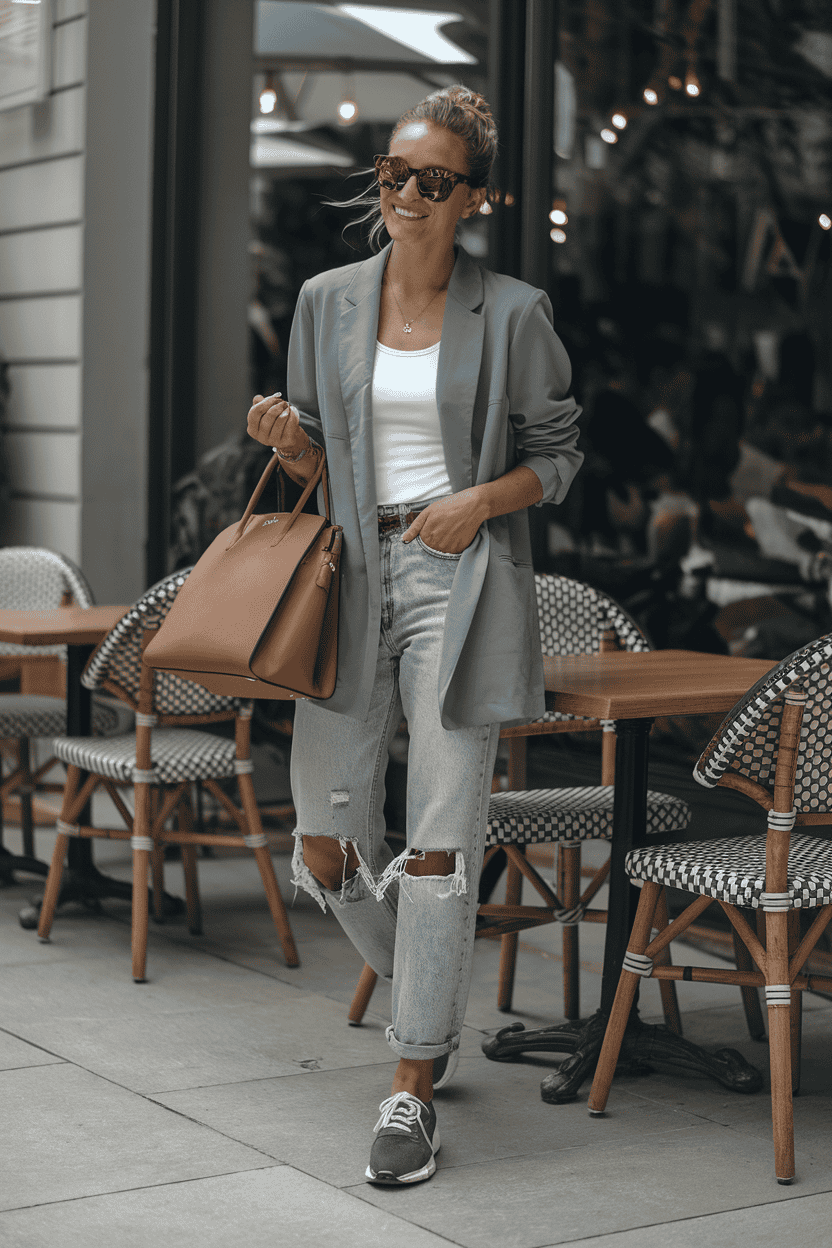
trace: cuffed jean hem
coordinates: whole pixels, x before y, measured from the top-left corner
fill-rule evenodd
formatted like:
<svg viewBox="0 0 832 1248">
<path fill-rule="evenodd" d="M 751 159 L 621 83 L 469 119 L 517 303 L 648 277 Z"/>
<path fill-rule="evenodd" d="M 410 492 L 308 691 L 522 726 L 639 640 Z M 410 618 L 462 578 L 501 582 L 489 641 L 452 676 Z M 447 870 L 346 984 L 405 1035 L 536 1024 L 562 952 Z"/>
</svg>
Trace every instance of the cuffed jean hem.
<svg viewBox="0 0 832 1248">
<path fill-rule="evenodd" d="M 393 1026 L 389 1025 L 386 1030 L 386 1038 L 392 1050 L 398 1057 L 413 1060 L 433 1060 L 457 1049 L 460 1043 L 460 1036 L 458 1035 L 445 1042 L 436 1044 L 405 1044 L 396 1039 Z"/>
</svg>

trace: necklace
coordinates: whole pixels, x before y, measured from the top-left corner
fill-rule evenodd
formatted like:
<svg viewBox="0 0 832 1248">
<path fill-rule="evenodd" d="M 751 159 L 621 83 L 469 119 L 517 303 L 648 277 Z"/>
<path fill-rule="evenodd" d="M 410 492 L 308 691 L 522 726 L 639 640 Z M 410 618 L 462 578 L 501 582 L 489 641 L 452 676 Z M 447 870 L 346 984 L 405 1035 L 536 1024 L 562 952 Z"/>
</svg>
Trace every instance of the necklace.
<svg viewBox="0 0 832 1248">
<path fill-rule="evenodd" d="M 444 287 L 437 291 L 427 305 L 425 305 L 418 317 L 406 318 L 402 310 L 394 289 L 388 278 L 387 284 L 393 294 L 393 296 L 404 322 L 403 331 L 408 334 L 412 333 L 412 322 L 419 319 L 445 288 Z"/>
</svg>

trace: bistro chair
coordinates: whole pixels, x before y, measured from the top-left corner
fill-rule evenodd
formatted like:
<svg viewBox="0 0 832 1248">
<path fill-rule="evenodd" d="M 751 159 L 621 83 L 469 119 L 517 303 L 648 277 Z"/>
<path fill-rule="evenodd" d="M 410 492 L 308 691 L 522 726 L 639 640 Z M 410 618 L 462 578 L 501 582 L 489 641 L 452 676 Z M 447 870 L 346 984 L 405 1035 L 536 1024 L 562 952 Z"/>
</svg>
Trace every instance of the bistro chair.
<svg viewBox="0 0 832 1248">
<path fill-rule="evenodd" d="M 612 832 L 615 752 L 615 723 L 548 710 L 540 720 L 503 730 L 500 735 L 509 740 L 508 792 L 492 792 L 483 871 L 502 849 L 507 857 L 506 903 L 479 905 L 477 936 L 502 938 L 497 1007 L 503 1012 L 511 1009 L 519 930 L 557 921 L 562 923 L 564 1014 L 567 1019 L 579 1018 L 579 965 L 578 924 L 582 921 L 606 921 L 606 911 L 589 909 L 589 904 L 607 879 L 609 862 L 595 872 L 587 889 L 581 893 L 581 841 L 589 839 L 610 840 Z M 542 649 L 546 656 L 574 655 L 621 650 L 646 651 L 652 647 L 633 619 L 613 599 L 586 584 L 562 576 L 537 574 L 535 578 Z M 602 730 L 601 786 L 526 791 L 526 743 L 528 736 L 560 732 L 593 731 Z M 692 814 L 684 800 L 662 794 L 648 793 L 648 832 L 671 833 L 686 828 Z M 558 846 L 556 893 L 526 858 L 526 845 L 551 844 Z M 371 967 L 365 965 L 348 1016 L 353 1026 L 361 1022 L 377 979 Z M 672 984 L 661 993 L 666 1023 L 681 1034 L 681 1021 Z M 522 881 L 525 876 L 544 900 L 544 906 L 520 906 Z"/>
<path fill-rule="evenodd" d="M 753 686 L 732 709 L 696 764 L 693 778 L 706 787 L 722 786 L 742 793 L 766 812 L 766 832 L 738 837 L 633 849 L 625 859 L 629 879 L 642 884 L 640 900 L 589 1101 L 590 1114 L 603 1115 L 626 1024 L 641 976 L 764 987 L 768 1013 L 775 1171 L 778 1183 L 789 1184 L 795 1178 L 792 1091 L 799 1074 L 801 1000 L 804 989 L 832 992 L 832 978 L 800 973 L 832 916 L 832 842 L 811 834 L 811 826 L 832 823 L 832 792 L 829 763 L 832 752 L 832 635 L 827 635 L 794 652 Z M 662 952 L 714 901 L 721 907 L 746 950 L 746 966 L 738 969 L 660 965 Z M 667 929 L 651 939 L 651 927 L 657 901 L 665 885 L 698 895 Z M 819 911 L 801 939 L 799 910 Z M 742 910 L 757 910 L 757 931 L 752 928 Z"/>
<path fill-rule="evenodd" d="M 63 792 L 63 784 L 42 779 L 59 762 L 53 754 L 33 773 L 30 760 L 30 739 L 61 736 L 66 731 L 65 669 L 66 645 L 40 646 L 0 643 L 0 679 L 19 677 L 19 692 L 0 694 L 0 874 L 8 878 L 15 869 L 44 874 L 47 866 L 35 859 L 33 797 L 37 792 Z M 88 608 L 95 604 L 91 589 L 82 572 L 69 557 L 45 548 L 18 546 L 0 547 L 0 608 L 18 610 L 47 610 L 70 605 Z M 92 733 L 104 737 L 125 729 L 133 719 L 126 710 L 95 697 L 92 706 Z M 18 795 L 24 855 L 12 855 L 2 847 L 3 805 L 11 795 Z M 2 755 L 12 756 L 12 770 L 6 777 L 2 776 Z"/>
<path fill-rule="evenodd" d="M 132 929 L 132 969 L 135 982 L 145 981 L 148 922 L 148 866 L 152 866 L 154 914 L 161 921 L 162 909 L 164 846 L 180 845 L 185 878 L 188 925 L 192 935 L 201 933 L 201 915 L 196 868 L 196 846 L 246 846 L 254 853 L 287 965 L 299 965 L 297 951 L 265 838 L 253 786 L 250 747 L 252 701 L 213 694 L 197 684 L 166 672 L 155 672 L 142 661 L 143 652 L 164 619 L 191 569 L 186 567 L 160 580 L 137 601 L 101 642 L 88 661 L 81 681 L 87 689 L 103 688 L 136 711 L 135 731 L 104 739 L 63 736 L 55 742 L 56 755 L 68 768 L 57 838 L 40 915 L 38 935 L 48 941 L 70 836 L 130 840 L 133 856 Z M 194 830 L 189 788 L 199 780 L 238 824 L 240 835 Z M 99 786 L 108 793 L 125 823 L 121 829 L 81 826 L 74 822 Z M 234 741 L 193 727 L 233 720 L 236 727 Z M 234 804 L 217 782 L 235 778 L 243 809 Z M 130 812 L 117 789 L 133 788 L 134 811 Z M 165 826 L 175 814 L 176 828 Z"/>
</svg>

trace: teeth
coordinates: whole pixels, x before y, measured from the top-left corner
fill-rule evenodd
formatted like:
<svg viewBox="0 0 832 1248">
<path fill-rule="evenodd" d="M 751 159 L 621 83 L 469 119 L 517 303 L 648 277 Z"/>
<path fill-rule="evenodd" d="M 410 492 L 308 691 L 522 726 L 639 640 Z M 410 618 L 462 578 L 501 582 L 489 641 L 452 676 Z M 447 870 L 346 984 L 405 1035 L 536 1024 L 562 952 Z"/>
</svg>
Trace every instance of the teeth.
<svg viewBox="0 0 832 1248">
<path fill-rule="evenodd" d="M 422 215 L 408 212 L 405 211 L 396 206 L 394 210 L 395 210 L 396 214 L 410 218 L 418 219 L 422 219 Z"/>
</svg>

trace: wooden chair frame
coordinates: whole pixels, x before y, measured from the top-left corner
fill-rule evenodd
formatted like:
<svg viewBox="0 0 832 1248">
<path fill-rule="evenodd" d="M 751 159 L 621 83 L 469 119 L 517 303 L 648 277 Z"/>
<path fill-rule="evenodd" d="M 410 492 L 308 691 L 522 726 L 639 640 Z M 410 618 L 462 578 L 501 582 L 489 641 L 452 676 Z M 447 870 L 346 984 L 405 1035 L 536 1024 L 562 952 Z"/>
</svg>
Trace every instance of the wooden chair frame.
<svg viewBox="0 0 832 1248">
<path fill-rule="evenodd" d="M 619 1053 L 641 973 L 649 974 L 660 981 L 688 980 L 766 989 L 769 1030 L 773 1135 L 777 1181 L 782 1184 L 792 1183 L 795 1174 L 792 1094 L 799 1080 L 801 992 L 809 988 L 832 993 L 832 977 L 801 975 L 802 969 L 832 917 L 832 905 L 822 906 L 806 934 L 800 939 L 798 910 L 765 908 L 758 912 L 758 932 L 754 931 L 738 906 L 702 894 L 652 941 L 653 918 L 662 889 L 658 883 L 644 882 L 627 953 L 636 959 L 654 960 L 716 900 L 746 951 L 745 966 L 735 970 L 721 968 L 656 965 L 639 973 L 625 968 L 621 975 L 589 1099 L 590 1114 L 603 1115 Z M 796 825 L 829 823 L 829 813 L 794 813 L 795 779 L 806 696 L 798 680 L 787 689 L 780 730 L 773 794 L 761 784 L 734 772 L 723 773 L 717 783 L 747 795 L 769 813 L 766 847 L 765 893 L 787 894 L 791 817 Z"/>
<path fill-rule="evenodd" d="M 90 773 L 82 783 L 82 770 L 69 763 L 57 837 L 39 921 L 38 934 L 42 941 L 49 940 L 69 839 L 66 827 L 76 836 L 133 841 L 132 971 L 135 982 L 145 981 L 149 910 L 147 880 L 151 868 L 155 918 L 162 919 L 164 845 L 180 845 L 185 876 L 188 923 L 191 934 L 201 934 L 201 914 L 196 867 L 197 845 L 239 847 L 241 836 L 193 830 L 189 781 L 166 783 L 133 782 L 135 814 L 131 814 L 118 792 L 118 785 L 109 777 Z M 101 686 L 136 709 L 136 769 L 149 774 L 151 770 L 152 721 L 161 726 L 189 726 L 235 720 L 235 760 L 242 765 L 234 770 L 243 808 L 236 807 L 213 778 L 200 779 L 235 822 L 256 860 L 287 965 L 298 966 L 298 954 L 263 831 L 253 785 L 250 756 L 251 702 L 236 711 L 232 710 L 189 715 L 164 715 L 155 711 L 153 670 L 142 661 L 138 705 L 134 705 L 116 683 L 104 679 Z M 107 792 L 124 820 L 124 828 L 101 828 L 74 823 L 99 786 Z M 157 630 L 143 628 L 141 638 L 142 654 Z M 164 825 L 176 814 L 178 827 L 169 830 Z"/>
</svg>

